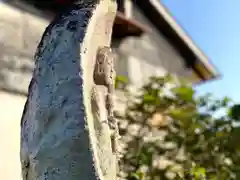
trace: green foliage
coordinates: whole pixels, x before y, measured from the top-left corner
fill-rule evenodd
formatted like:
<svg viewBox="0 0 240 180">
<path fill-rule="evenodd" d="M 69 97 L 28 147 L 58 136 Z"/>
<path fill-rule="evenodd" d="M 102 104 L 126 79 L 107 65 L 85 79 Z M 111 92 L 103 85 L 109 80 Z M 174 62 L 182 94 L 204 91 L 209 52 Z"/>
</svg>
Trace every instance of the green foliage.
<svg viewBox="0 0 240 180">
<path fill-rule="evenodd" d="M 229 112 L 229 116 L 233 119 L 238 120 L 236 121 L 240 121 L 240 106 L 238 103 L 237 105 L 233 105 Z"/>
<path fill-rule="evenodd" d="M 128 83 L 128 79 L 124 76 L 117 76 L 115 82 L 115 87 L 118 89 L 124 89 Z"/>
<path fill-rule="evenodd" d="M 239 141 L 240 133 L 240 128 L 238 125 L 240 118 L 240 105 L 233 105 L 231 100 L 227 97 L 215 100 L 211 94 L 206 94 L 205 96 L 197 97 L 192 87 L 183 82 L 178 83 L 169 75 L 165 77 L 151 77 L 148 83 L 142 87 L 137 95 L 132 95 L 127 104 L 127 108 L 125 114 L 119 117 L 122 123 L 127 122 L 128 126 L 121 126 L 120 131 L 126 145 L 125 153 L 121 161 L 123 171 L 127 173 L 128 180 L 164 180 L 173 179 L 177 180 L 184 179 L 190 179 L 203 180 L 201 179 L 223 180 L 240 179 L 240 145 Z M 131 126 L 138 130 L 136 133 L 132 133 Z M 127 82 L 125 78 L 120 78 L 123 82 Z"/>
</svg>

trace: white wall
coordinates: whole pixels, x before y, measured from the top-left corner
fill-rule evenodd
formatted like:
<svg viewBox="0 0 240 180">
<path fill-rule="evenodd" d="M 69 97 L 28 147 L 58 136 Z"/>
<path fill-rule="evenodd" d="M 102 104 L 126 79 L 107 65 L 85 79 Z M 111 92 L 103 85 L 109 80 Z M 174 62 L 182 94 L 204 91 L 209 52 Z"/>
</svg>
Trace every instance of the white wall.
<svg viewBox="0 0 240 180">
<path fill-rule="evenodd" d="M 30 79 L 34 64 L 33 57 L 37 46 L 43 32 L 48 23 L 47 21 L 42 18 L 33 15 L 25 11 L 7 4 L 1 2 L 0 5 L 0 89 L 2 88 L 20 93 L 26 93 Z"/>
<path fill-rule="evenodd" d="M 145 25 L 149 27 L 151 31 L 145 33 L 139 37 L 129 37 L 119 42 L 115 42 L 112 44 L 116 47 L 119 54 L 119 60 L 116 64 L 117 70 L 118 75 L 123 75 L 128 77 L 131 83 L 141 86 L 145 82 L 147 81 L 149 76 L 159 75 L 163 75 L 168 72 L 177 76 L 181 76 L 187 78 L 192 77 L 192 70 L 186 68 L 184 60 L 180 55 L 174 48 L 165 38 L 154 26 L 142 13 L 140 9 L 136 6 L 132 6 L 131 18 L 132 18 Z"/>
<path fill-rule="evenodd" d="M 20 139 L 20 119 L 25 102 L 25 98 L 24 96 L 20 96 L 14 95 L 4 92 L 0 92 L 0 111 L 1 109 L 0 116 L 0 179 L 3 180 L 20 180 L 21 174 L 20 163 L 19 159 Z"/>
</svg>

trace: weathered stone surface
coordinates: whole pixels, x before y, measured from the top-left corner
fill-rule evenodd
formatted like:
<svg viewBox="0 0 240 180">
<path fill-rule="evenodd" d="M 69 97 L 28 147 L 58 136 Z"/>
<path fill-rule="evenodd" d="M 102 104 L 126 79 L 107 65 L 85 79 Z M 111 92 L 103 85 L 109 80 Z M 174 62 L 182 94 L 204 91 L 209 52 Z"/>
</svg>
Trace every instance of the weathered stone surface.
<svg viewBox="0 0 240 180">
<path fill-rule="evenodd" d="M 112 29 L 112 25 L 115 17 L 116 5 L 112 0 L 102 0 L 98 1 L 89 1 L 79 5 L 75 5 L 59 16 L 48 26 L 38 47 L 35 57 L 36 62 L 32 80 L 29 87 L 28 97 L 23 114 L 21 124 L 21 154 L 22 172 L 23 180 L 116 180 L 116 159 L 112 153 L 110 137 L 106 127 L 101 126 L 103 134 L 101 134 L 102 138 L 97 138 L 99 118 L 95 115 L 101 113 L 101 109 L 94 109 L 91 105 L 91 95 L 93 84 L 93 69 L 96 61 L 95 57 L 99 47 L 105 46 L 109 46 Z"/>
</svg>

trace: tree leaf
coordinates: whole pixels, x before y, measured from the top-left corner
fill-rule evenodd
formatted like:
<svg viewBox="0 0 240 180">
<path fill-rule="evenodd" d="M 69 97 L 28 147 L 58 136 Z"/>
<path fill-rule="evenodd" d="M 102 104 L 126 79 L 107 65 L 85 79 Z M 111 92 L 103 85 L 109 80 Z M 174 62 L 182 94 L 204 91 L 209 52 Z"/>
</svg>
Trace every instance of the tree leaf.
<svg viewBox="0 0 240 180">
<path fill-rule="evenodd" d="M 156 99 L 156 97 L 148 93 L 145 93 L 143 97 L 144 102 L 154 102 Z"/>
<path fill-rule="evenodd" d="M 192 101 L 193 99 L 194 94 L 195 92 L 191 87 L 183 86 L 182 87 L 178 87 L 172 88 L 172 92 L 175 93 L 176 96 L 180 99 L 187 101 Z"/>
</svg>

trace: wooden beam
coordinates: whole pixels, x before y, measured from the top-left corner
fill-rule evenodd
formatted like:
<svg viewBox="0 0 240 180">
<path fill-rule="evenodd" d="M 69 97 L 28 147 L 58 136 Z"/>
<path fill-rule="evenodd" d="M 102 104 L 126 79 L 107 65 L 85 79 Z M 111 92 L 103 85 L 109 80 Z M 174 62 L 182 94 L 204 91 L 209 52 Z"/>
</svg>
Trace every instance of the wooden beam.
<svg viewBox="0 0 240 180">
<path fill-rule="evenodd" d="M 149 32 L 151 30 L 148 27 L 133 19 L 130 19 L 126 17 L 123 13 L 118 11 L 116 16 L 115 21 L 113 28 L 113 37 L 118 37 L 135 36 L 139 36 L 143 33 L 145 32 Z"/>
</svg>

